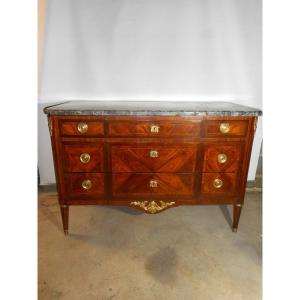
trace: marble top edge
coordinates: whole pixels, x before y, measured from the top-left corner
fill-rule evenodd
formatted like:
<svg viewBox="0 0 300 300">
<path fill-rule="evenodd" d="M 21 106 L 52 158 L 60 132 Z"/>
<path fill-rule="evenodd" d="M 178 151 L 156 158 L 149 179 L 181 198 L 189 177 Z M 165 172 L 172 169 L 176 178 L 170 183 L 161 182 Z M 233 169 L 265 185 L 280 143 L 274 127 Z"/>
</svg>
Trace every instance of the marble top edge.
<svg viewBox="0 0 300 300">
<path fill-rule="evenodd" d="M 117 101 L 113 100 L 111 101 L 70 101 L 52 105 L 44 108 L 44 113 L 52 115 L 84 115 L 107 116 L 111 115 L 132 116 L 206 116 L 258 116 L 262 115 L 262 111 L 258 109 L 230 102 L 219 102 L 187 101 L 189 102 L 181 101 Z"/>
</svg>

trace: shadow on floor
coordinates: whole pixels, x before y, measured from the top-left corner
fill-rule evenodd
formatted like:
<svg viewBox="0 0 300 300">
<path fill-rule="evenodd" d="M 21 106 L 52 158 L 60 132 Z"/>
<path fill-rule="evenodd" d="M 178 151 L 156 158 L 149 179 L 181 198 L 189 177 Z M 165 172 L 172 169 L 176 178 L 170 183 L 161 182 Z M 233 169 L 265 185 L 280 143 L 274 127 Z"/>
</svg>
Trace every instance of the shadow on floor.
<svg viewBox="0 0 300 300">
<path fill-rule="evenodd" d="M 232 226 L 232 219 L 227 205 L 220 205 L 219 207 L 226 221 L 230 228 L 231 230 Z"/>
<path fill-rule="evenodd" d="M 107 208 L 118 211 L 131 215 L 140 215 L 145 213 L 143 212 L 138 210 L 130 207 L 120 206 L 107 206 Z"/>
</svg>

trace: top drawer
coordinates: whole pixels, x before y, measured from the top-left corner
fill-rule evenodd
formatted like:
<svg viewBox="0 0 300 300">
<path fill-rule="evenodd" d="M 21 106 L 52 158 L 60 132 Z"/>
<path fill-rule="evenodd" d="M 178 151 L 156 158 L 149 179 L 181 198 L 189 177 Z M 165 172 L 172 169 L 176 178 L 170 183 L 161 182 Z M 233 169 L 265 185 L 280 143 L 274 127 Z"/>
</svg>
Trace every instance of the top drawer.
<svg viewBox="0 0 300 300">
<path fill-rule="evenodd" d="M 79 120 L 60 120 L 60 134 L 64 136 L 103 136 L 104 134 L 104 126 L 103 122 L 99 121 L 94 121 L 82 119 L 77 119 Z"/>
<path fill-rule="evenodd" d="M 207 137 L 243 137 L 247 135 L 249 121 L 247 120 L 237 120 L 225 119 L 222 119 L 218 120 L 208 120 L 205 122 L 204 131 L 204 135 Z"/>
<path fill-rule="evenodd" d="M 181 122 L 181 123 L 169 121 L 111 121 L 108 126 L 108 132 L 110 136 L 124 136 L 147 137 L 200 137 L 200 122 Z"/>
</svg>

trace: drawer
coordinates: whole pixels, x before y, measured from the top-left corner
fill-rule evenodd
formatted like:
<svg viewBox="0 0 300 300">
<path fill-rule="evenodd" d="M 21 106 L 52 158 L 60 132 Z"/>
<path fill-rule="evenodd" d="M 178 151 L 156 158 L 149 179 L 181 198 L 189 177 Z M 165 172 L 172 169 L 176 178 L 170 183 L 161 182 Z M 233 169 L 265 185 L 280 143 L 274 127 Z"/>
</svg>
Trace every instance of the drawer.
<svg viewBox="0 0 300 300">
<path fill-rule="evenodd" d="M 237 174 L 235 173 L 203 173 L 202 175 L 201 190 L 201 194 L 216 195 L 232 196 L 237 194 Z"/>
<path fill-rule="evenodd" d="M 194 188 L 194 176 L 191 174 L 142 174 L 120 173 L 113 173 L 112 176 L 112 181 L 113 197 L 150 196 L 170 196 L 168 195 L 179 196 L 192 195 Z"/>
<path fill-rule="evenodd" d="M 205 144 L 204 151 L 203 172 L 236 172 L 239 168 L 242 150 L 242 144 L 239 143 L 235 144 L 230 143 L 226 144 L 214 143 L 216 144 Z"/>
<path fill-rule="evenodd" d="M 200 137 L 200 122 L 181 122 L 183 123 L 164 121 L 110 121 L 108 127 L 108 131 L 110 136 L 118 136 L 153 137 Z"/>
<path fill-rule="evenodd" d="M 83 198 L 87 197 L 88 198 L 99 197 L 104 195 L 104 173 L 70 173 L 64 175 L 65 183 L 66 190 L 69 197 L 74 198 Z"/>
<path fill-rule="evenodd" d="M 76 120 L 61 120 L 59 121 L 60 133 L 62 136 L 77 136 L 75 137 L 82 136 L 103 136 L 104 134 L 104 126 L 103 122 L 99 121 L 95 121 L 80 119 Z"/>
<path fill-rule="evenodd" d="M 151 172 L 165 172 L 190 173 L 195 171 L 197 149 L 196 145 L 189 146 L 183 145 L 169 145 L 165 146 L 155 145 L 152 144 L 143 146 L 139 145 L 127 145 L 123 146 L 115 145 L 111 146 L 112 166 L 112 172 L 142 172 L 146 173 Z"/>
<path fill-rule="evenodd" d="M 204 135 L 207 137 L 242 137 L 246 136 L 248 129 L 248 124 L 249 124 L 248 120 L 233 120 L 221 119 L 219 120 L 209 120 L 205 121 L 204 129 Z"/>
<path fill-rule="evenodd" d="M 103 145 L 98 143 L 64 143 L 62 147 L 63 147 L 63 168 L 65 172 L 101 172 L 104 170 Z"/>
</svg>

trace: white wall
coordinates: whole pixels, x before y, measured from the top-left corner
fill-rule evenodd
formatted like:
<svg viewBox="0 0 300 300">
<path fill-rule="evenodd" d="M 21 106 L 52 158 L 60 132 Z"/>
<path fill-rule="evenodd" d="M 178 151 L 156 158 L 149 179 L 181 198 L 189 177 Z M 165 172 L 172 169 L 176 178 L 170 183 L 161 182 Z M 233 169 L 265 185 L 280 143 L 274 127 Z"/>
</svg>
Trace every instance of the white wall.
<svg viewBox="0 0 300 300">
<path fill-rule="evenodd" d="M 43 62 L 41 66 L 39 101 L 39 165 L 42 184 L 53 183 L 54 179 L 50 144 L 46 124 L 46 118 L 40 110 L 48 103 L 72 99 L 98 99 L 175 100 L 224 100 L 261 108 L 262 81 L 261 76 L 261 0 L 113 0 L 48 0 L 44 41 Z M 254 180 L 262 137 L 261 120 L 255 138 L 248 180 Z"/>
</svg>

